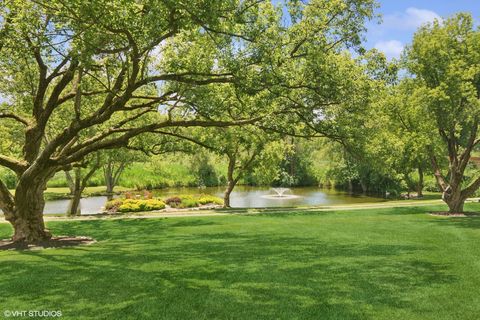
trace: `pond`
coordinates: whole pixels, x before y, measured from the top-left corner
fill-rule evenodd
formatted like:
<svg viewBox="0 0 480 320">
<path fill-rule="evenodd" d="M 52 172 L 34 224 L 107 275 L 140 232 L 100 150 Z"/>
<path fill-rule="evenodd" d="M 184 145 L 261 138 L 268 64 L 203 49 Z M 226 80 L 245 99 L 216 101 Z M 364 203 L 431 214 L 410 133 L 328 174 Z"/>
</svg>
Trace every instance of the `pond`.
<svg viewBox="0 0 480 320">
<path fill-rule="evenodd" d="M 311 206 L 353 204 L 360 203 L 385 201 L 385 199 L 368 196 L 352 194 L 345 192 L 336 190 L 311 187 L 292 188 L 285 193 L 286 197 L 275 197 L 275 193 L 271 188 L 263 187 L 237 186 L 231 194 L 231 206 L 239 208 L 280 207 Z M 166 197 L 183 194 L 197 194 L 201 193 L 215 195 L 223 198 L 224 187 L 208 187 L 206 188 L 173 188 L 154 190 L 154 195 L 160 197 Z M 81 203 L 81 210 L 82 214 L 92 214 L 99 213 L 107 201 L 106 197 L 99 196 L 97 197 L 82 198 Z M 55 200 L 46 202 L 45 214 L 57 214 L 66 212 L 69 204 L 69 200 Z"/>
</svg>

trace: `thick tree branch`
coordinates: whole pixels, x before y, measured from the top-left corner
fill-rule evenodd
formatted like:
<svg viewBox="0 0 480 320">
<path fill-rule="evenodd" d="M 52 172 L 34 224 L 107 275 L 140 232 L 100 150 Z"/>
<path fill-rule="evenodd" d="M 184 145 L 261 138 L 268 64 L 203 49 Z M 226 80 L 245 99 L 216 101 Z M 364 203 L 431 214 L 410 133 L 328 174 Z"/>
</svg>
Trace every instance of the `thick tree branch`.
<svg viewBox="0 0 480 320">
<path fill-rule="evenodd" d="M 8 118 L 13 119 L 22 124 L 26 126 L 27 126 L 30 124 L 28 120 L 16 114 L 0 111 L 0 118 Z"/>
<path fill-rule="evenodd" d="M 173 81 L 190 84 L 199 85 L 203 85 L 217 83 L 230 83 L 234 81 L 233 74 L 229 73 L 212 74 L 206 73 L 199 73 L 185 72 L 187 73 L 167 74 L 147 77 L 141 80 L 136 83 L 135 88 L 138 88 L 147 84 L 156 82 L 161 81 Z"/>
<path fill-rule="evenodd" d="M 448 187 L 448 182 L 447 184 L 446 179 L 441 172 L 440 165 L 439 167 L 437 159 L 433 153 L 434 152 L 430 152 L 431 165 L 432 165 L 433 172 L 439 186 L 441 187 L 442 191 L 446 191 Z"/>
<path fill-rule="evenodd" d="M 24 162 L 7 156 L 1 155 L 0 156 L 0 165 L 10 169 L 17 173 L 21 173 L 22 172 L 28 168 L 27 163 Z"/>
<path fill-rule="evenodd" d="M 478 131 L 479 122 L 476 118 L 475 121 L 470 133 L 470 136 L 468 140 L 464 150 L 460 157 L 459 162 L 459 171 L 463 173 L 466 167 L 467 166 L 471 156 L 471 152 L 472 152 L 474 147 L 475 147 Z"/>
<path fill-rule="evenodd" d="M 39 125 L 42 129 L 46 124 L 55 108 L 58 106 L 58 101 L 61 94 L 69 83 L 73 80 L 75 70 L 79 65 L 78 61 L 72 61 L 69 67 L 58 83 L 54 87 L 46 104 L 45 108 L 40 117 L 39 121 Z"/>
<path fill-rule="evenodd" d="M 88 182 L 93 175 L 100 167 L 100 155 L 97 153 L 95 160 L 92 166 L 85 176 L 84 177 L 81 182 L 81 193 L 85 189 L 88 183 Z"/>
<path fill-rule="evenodd" d="M 76 149 L 72 152 L 69 152 L 68 155 L 52 159 L 56 163 L 59 165 L 64 165 L 78 161 L 92 152 L 103 149 L 109 149 L 119 147 L 126 146 L 131 138 L 135 137 L 143 133 L 154 132 L 159 129 L 163 128 L 174 127 L 220 127 L 237 126 L 256 123 L 262 118 L 258 117 L 258 118 L 236 121 L 213 121 L 193 120 L 165 121 L 161 123 L 156 123 L 141 127 L 129 129 L 123 129 L 124 132 L 121 136 L 112 138 L 108 140 L 100 140 L 83 146 L 82 149 Z"/>
</svg>

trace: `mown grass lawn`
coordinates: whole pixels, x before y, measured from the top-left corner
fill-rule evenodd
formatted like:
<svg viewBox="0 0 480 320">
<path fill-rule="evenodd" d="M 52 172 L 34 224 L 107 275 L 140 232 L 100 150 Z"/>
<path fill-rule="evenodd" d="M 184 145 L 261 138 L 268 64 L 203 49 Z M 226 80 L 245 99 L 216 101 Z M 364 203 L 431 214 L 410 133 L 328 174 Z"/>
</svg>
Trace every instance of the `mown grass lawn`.
<svg viewBox="0 0 480 320">
<path fill-rule="evenodd" d="M 95 245 L 72 248 L 31 251 L 0 251 L 0 315 L 5 310 L 61 310 L 65 319 L 410 319 L 478 319 L 480 315 L 480 217 L 456 218 L 434 217 L 426 214 L 432 207 L 405 208 L 308 213 L 294 210 L 290 213 L 238 216 L 50 222 L 49 227 L 58 235 L 87 235 L 99 240 Z M 9 225 L 0 223 L 0 238 L 8 237 L 11 231 Z M 469 204 L 466 209 L 480 210 L 480 204 Z"/>
</svg>

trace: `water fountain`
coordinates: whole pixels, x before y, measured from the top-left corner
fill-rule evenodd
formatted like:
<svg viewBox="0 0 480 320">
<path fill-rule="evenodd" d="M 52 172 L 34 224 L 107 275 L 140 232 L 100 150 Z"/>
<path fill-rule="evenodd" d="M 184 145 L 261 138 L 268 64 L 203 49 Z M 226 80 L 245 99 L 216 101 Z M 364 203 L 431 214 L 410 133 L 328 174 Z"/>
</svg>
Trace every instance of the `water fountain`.
<svg viewBox="0 0 480 320">
<path fill-rule="evenodd" d="M 272 188 L 272 190 L 276 193 L 278 197 L 285 197 L 285 192 L 290 191 L 290 189 L 288 188 Z"/>
<path fill-rule="evenodd" d="M 287 188 L 280 187 L 276 188 L 272 188 L 270 190 L 275 194 L 272 194 L 262 195 L 263 198 L 272 199 L 280 199 L 284 200 L 287 199 L 291 199 L 298 198 L 299 196 L 291 194 L 286 194 L 289 192 L 291 192 L 291 189 Z"/>
</svg>

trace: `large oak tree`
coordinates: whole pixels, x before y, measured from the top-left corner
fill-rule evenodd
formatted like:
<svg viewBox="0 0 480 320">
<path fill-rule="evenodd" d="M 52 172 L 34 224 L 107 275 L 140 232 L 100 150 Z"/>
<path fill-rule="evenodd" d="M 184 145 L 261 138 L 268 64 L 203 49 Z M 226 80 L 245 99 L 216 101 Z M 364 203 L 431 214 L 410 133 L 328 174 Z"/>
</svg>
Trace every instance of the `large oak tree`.
<svg viewBox="0 0 480 320">
<path fill-rule="evenodd" d="M 274 114 L 285 115 L 286 109 L 292 113 L 292 120 L 318 123 L 320 108 L 331 104 L 332 97 L 343 94 L 337 86 L 343 86 L 335 70 L 339 67 L 348 68 L 347 55 L 338 55 L 341 51 L 359 44 L 365 18 L 371 17 L 374 0 L 337 0 L 287 1 L 290 14 L 289 24 L 282 23 L 282 8 L 274 6 L 271 1 L 241 0 L 165 0 L 119 1 L 115 0 L 29 1 L 10 0 L 0 4 L 0 91 L 1 101 L 0 122 L 9 142 L 0 144 L 0 164 L 17 174 L 18 182 L 13 195 L 0 180 L 0 207 L 14 228 L 13 241 L 34 241 L 51 237 L 43 222 L 43 193 L 48 179 L 58 171 L 71 169 L 89 155 L 100 150 L 128 146 L 137 136 L 151 132 L 170 132 L 187 127 L 223 127 L 256 123 L 260 119 L 269 118 L 269 130 L 276 131 L 281 129 L 275 121 Z M 205 94 L 218 86 L 233 87 L 243 95 L 256 95 L 265 91 L 285 102 L 235 113 L 229 112 L 229 104 L 199 105 L 188 93 L 205 87 Z M 315 106 L 303 105 L 306 95 L 283 93 L 292 90 L 311 90 L 309 76 L 315 73 L 313 86 L 321 98 Z"/>
<path fill-rule="evenodd" d="M 254 65 L 261 62 L 261 56 L 250 58 L 257 37 L 267 28 L 270 21 L 259 20 L 272 4 L 250 1 L 98 1 L 4 1 L 0 8 L 0 94 L 2 98 L 0 114 L 0 123 L 12 138 L 0 151 L 0 164 L 16 173 L 19 180 L 13 195 L 0 180 L 0 207 L 14 228 L 13 241 L 36 241 L 51 237 L 43 222 L 43 193 L 47 182 L 56 172 L 69 169 L 88 155 L 99 150 L 126 146 L 135 136 L 163 128 L 202 126 L 226 126 L 254 122 L 256 118 L 242 119 L 218 119 L 214 114 L 203 116 L 210 111 L 191 112 L 193 104 L 179 103 L 185 86 L 207 86 L 213 84 L 234 83 L 244 63 Z M 161 105 L 170 105 L 168 114 L 159 113 Z M 182 55 L 191 57 L 192 50 L 197 50 L 196 60 L 184 59 Z M 170 82 L 186 85 L 171 86 L 165 89 Z"/>
<path fill-rule="evenodd" d="M 475 28 L 472 16 L 465 14 L 459 14 L 443 21 L 437 21 L 418 30 L 411 46 L 407 49 L 405 58 L 408 71 L 412 74 L 412 79 L 405 79 L 399 90 L 402 102 L 399 114 L 411 119 L 415 131 L 422 134 L 428 142 L 426 143 L 431 164 L 436 180 L 443 193 L 443 199 L 448 206 L 451 213 L 463 212 L 465 200 L 473 195 L 480 186 L 480 176 L 475 176 L 468 180 L 466 173 L 473 151 L 480 143 L 480 31 Z"/>
</svg>

